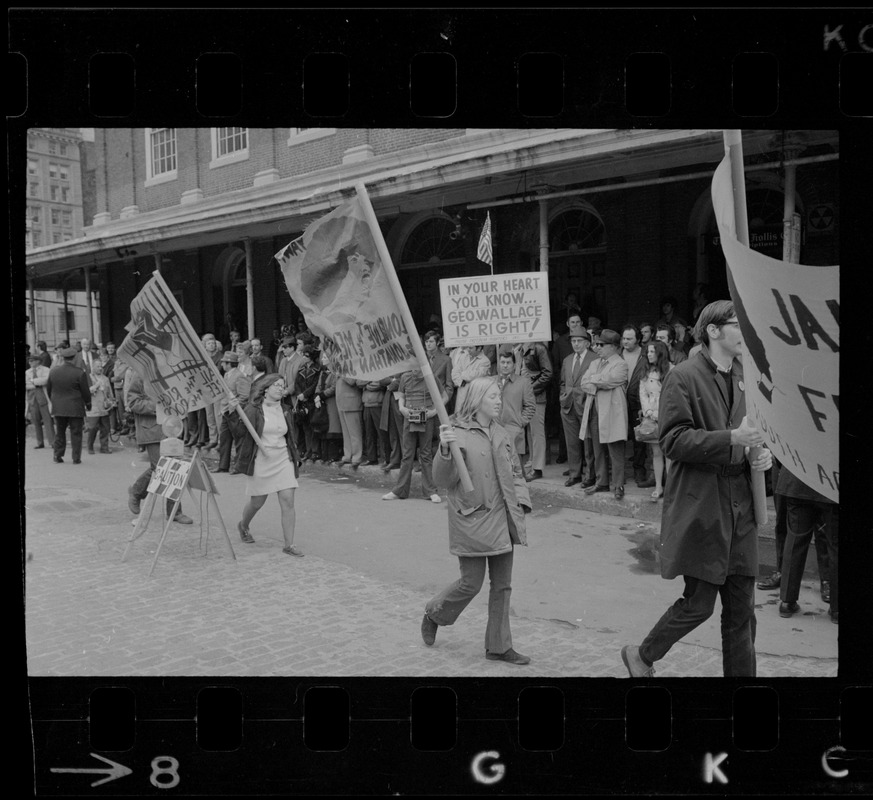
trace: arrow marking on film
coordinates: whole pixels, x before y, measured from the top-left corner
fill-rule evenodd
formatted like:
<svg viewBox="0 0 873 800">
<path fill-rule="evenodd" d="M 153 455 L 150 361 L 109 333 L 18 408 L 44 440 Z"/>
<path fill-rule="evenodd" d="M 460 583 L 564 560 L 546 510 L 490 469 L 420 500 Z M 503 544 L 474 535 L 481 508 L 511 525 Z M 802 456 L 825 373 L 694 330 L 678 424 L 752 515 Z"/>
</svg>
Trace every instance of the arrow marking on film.
<svg viewBox="0 0 873 800">
<path fill-rule="evenodd" d="M 95 753 L 90 753 L 90 755 L 110 765 L 110 769 L 100 768 L 93 769 L 79 768 L 51 768 L 50 771 L 54 773 L 84 773 L 101 774 L 105 773 L 106 777 L 96 781 L 91 784 L 92 787 L 123 777 L 132 773 L 132 770 L 120 764 L 103 757 Z"/>
</svg>

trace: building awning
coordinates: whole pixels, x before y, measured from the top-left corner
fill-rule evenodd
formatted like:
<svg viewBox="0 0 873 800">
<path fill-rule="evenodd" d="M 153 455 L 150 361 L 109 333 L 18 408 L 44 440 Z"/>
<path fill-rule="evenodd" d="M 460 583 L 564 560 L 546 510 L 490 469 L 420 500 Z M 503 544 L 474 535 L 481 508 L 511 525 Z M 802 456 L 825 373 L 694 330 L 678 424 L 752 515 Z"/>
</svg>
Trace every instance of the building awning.
<svg viewBox="0 0 873 800">
<path fill-rule="evenodd" d="M 716 165 L 723 155 L 722 130 L 667 130 L 500 129 L 468 132 L 463 136 L 279 180 L 88 227 L 83 238 L 28 251 L 26 258 L 27 276 L 37 288 L 57 288 L 65 279 L 77 283 L 74 272 L 120 261 L 129 256 L 147 256 L 248 238 L 297 236 L 311 222 L 351 196 L 358 181 L 366 184 L 378 216 L 389 216 L 431 208 L 504 199 L 529 192 L 531 201 L 536 199 L 536 187 L 562 188 L 608 180 L 616 181 L 696 165 Z M 777 131 L 744 131 L 746 157 L 774 149 Z M 815 132 L 816 140 L 837 142 L 836 132 Z"/>
</svg>

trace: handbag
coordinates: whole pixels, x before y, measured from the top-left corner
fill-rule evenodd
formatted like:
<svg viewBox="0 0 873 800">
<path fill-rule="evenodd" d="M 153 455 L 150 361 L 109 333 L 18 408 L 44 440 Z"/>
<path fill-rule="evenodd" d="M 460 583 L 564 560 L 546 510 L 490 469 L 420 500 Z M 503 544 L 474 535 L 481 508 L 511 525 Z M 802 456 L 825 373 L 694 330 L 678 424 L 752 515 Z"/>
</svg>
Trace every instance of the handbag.
<svg viewBox="0 0 873 800">
<path fill-rule="evenodd" d="M 645 443 L 658 443 L 659 440 L 658 423 L 650 417 L 644 417 L 638 425 L 634 427 L 634 436 L 637 441 Z"/>
</svg>

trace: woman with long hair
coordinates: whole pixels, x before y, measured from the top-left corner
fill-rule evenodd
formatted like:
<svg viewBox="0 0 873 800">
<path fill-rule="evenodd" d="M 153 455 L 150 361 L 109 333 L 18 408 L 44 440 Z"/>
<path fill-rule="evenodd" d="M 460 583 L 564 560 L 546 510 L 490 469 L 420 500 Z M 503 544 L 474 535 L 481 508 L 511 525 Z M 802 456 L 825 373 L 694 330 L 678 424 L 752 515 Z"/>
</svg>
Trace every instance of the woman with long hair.
<svg viewBox="0 0 873 800">
<path fill-rule="evenodd" d="M 648 417 L 657 423 L 658 417 L 659 401 L 662 383 L 668 372 L 672 367 L 670 360 L 670 350 L 666 344 L 658 340 L 652 340 L 646 347 L 646 356 L 648 364 L 640 381 L 640 390 L 641 412 L 643 417 Z M 653 466 L 655 478 L 655 488 L 651 496 L 654 502 L 660 499 L 664 494 L 663 479 L 669 468 L 669 460 L 664 457 L 658 442 L 653 442 L 648 444 L 652 451 Z"/>
<path fill-rule="evenodd" d="M 490 578 L 488 621 L 485 633 L 486 659 L 520 665 L 529 664 L 530 658 L 516 652 L 512 646 L 509 619 L 513 549 L 515 545 L 526 545 L 525 514 L 531 510 L 528 488 L 511 438 L 497 420 L 501 410 L 501 393 L 496 379 L 490 376 L 471 379 L 453 417 L 453 425 L 440 425 L 440 445 L 433 461 L 433 475 L 437 484 L 448 487 L 449 551 L 458 556 L 461 578 L 447 586 L 427 603 L 421 626 L 422 637 L 426 645 L 433 646 L 438 626 L 452 625 L 483 586 L 487 561 Z M 464 492 L 450 448 L 450 442 L 458 442 L 474 488 L 472 492 Z"/>
<path fill-rule="evenodd" d="M 282 409 L 281 400 L 285 390 L 284 378 L 275 372 L 261 378 L 244 412 L 261 440 L 262 448 L 257 446 L 248 429 L 235 412 L 226 417 L 239 439 L 238 463 L 240 471 L 248 476 L 246 495 L 249 499 L 243 510 L 242 518 L 237 527 L 243 543 L 255 542 L 249 531 L 249 525 L 270 494 L 277 494 L 281 511 L 281 520 L 284 543 L 283 553 L 300 557 L 304 555 L 294 544 L 296 514 L 294 503 L 299 465 L 297 452 L 291 432 L 292 423 L 290 413 Z M 239 403 L 234 397 L 227 402 L 234 412 Z"/>
</svg>

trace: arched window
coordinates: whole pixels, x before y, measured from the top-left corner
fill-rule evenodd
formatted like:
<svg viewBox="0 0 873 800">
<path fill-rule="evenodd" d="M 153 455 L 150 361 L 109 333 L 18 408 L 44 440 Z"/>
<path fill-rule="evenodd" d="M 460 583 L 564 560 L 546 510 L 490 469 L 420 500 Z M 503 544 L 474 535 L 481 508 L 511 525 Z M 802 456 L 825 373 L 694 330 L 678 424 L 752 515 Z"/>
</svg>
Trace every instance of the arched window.
<svg viewBox="0 0 873 800">
<path fill-rule="evenodd" d="M 553 218 L 549 225 L 549 246 L 551 254 L 574 252 L 601 249 L 606 246 L 606 234 L 604 225 L 599 215 L 591 207 L 575 207 L 562 212 Z"/>
<path fill-rule="evenodd" d="M 446 215 L 440 214 L 428 218 L 417 225 L 408 235 L 401 249 L 400 268 L 407 268 L 430 265 L 462 262 L 465 255 L 462 237 L 457 234 L 456 222 Z"/>
</svg>

